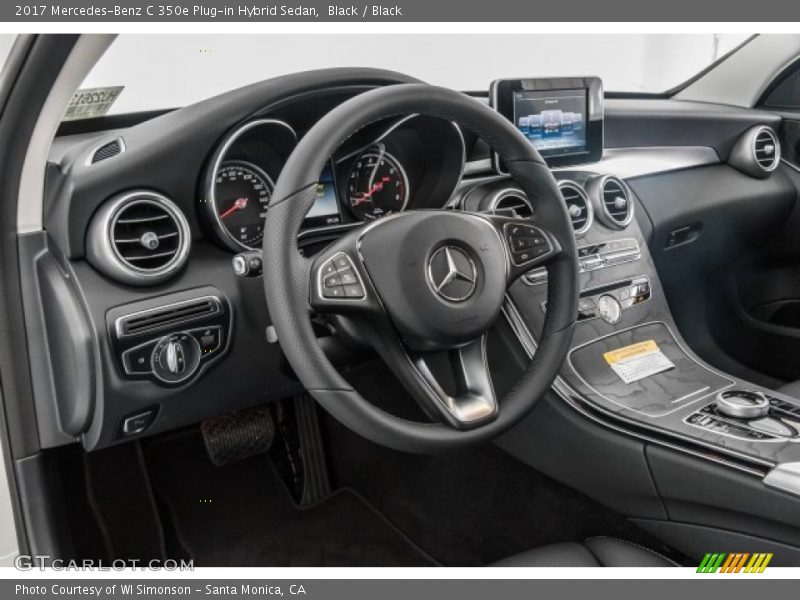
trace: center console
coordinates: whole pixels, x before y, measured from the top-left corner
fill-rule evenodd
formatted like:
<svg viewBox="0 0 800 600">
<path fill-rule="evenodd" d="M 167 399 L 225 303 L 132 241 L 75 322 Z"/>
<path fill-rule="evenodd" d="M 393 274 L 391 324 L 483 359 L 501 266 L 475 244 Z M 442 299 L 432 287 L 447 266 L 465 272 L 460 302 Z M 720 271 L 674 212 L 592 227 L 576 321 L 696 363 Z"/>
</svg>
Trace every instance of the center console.
<svg viewBox="0 0 800 600">
<path fill-rule="evenodd" d="M 645 237 L 636 214 L 638 200 L 625 181 L 603 172 L 602 166 L 592 162 L 591 132 L 575 136 L 572 116 L 564 135 L 575 143 L 569 152 L 544 144 L 551 114 L 542 120 L 545 95 L 558 106 L 567 95 L 558 91 L 565 83 L 584 90 L 588 103 L 576 113 L 591 115 L 591 81 L 571 82 L 544 80 L 519 80 L 495 82 L 492 91 L 493 105 L 517 125 L 553 168 L 573 223 L 578 245 L 580 295 L 579 312 L 572 347 L 554 387 L 563 400 L 576 410 L 619 431 L 762 477 L 765 484 L 800 497 L 800 401 L 718 370 L 701 360 L 683 340 L 671 313 Z M 507 320 L 529 357 L 534 355 L 547 310 L 547 270 L 539 269 L 529 273 L 512 286 L 505 309 Z M 493 179 L 471 190 L 464 199 L 464 207 L 481 206 L 480 197 L 498 197 L 498 189 L 508 189 L 508 180 Z M 537 94 L 525 96 L 527 105 L 539 107 L 534 136 L 529 116 L 520 117 L 515 104 L 526 90 Z M 536 206 L 523 197 L 532 213 Z"/>
</svg>

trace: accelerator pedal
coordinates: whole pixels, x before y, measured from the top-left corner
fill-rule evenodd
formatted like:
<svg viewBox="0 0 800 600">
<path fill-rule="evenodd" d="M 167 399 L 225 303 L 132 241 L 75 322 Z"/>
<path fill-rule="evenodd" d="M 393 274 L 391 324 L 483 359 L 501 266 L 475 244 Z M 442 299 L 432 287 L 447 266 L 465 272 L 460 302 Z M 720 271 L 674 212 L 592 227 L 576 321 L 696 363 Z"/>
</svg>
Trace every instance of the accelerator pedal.
<svg viewBox="0 0 800 600">
<path fill-rule="evenodd" d="M 275 435 L 275 429 L 272 416 L 268 408 L 264 407 L 256 408 L 206 420 L 202 424 L 201 429 L 206 449 L 212 463 L 218 466 L 224 466 L 268 451 L 272 445 Z"/>
<path fill-rule="evenodd" d="M 300 445 L 300 450 L 304 466 L 304 482 L 300 505 L 307 506 L 323 500 L 331 493 L 331 489 L 318 417 L 316 401 L 308 394 L 302 394 L 295 397 L 294 401 Z"/>
</svg>

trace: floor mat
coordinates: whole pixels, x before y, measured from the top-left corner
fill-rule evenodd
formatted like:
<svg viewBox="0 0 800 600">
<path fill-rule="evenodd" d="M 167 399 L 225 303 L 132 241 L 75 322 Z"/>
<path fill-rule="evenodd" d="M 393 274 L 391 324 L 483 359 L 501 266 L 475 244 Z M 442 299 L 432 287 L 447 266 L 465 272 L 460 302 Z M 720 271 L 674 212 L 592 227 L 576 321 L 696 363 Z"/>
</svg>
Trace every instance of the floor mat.
<svg viewBox="0 0 800 600">
<path fill-rule="evenodd" d="M 348 489 L 340 490 L 318 504 L 302 509 L 296 506 L 264 454 L 223 467 L 216 467 L 208 459 L 199 432 L 190 432 L 159 439 L 147 446 L 146 456 L 155 492 L 168 508 L 177 536 L 197 566 L 428 566 L 433 562 L 358 495 Z"/>
<path fill-rule="evenodd" d="M 663 545 L 627 520 L 588 497 L 542 474 L 489 443 L 431 456 L 408 454 L 381 447 L 353 433 L 326 415 L 323 420 L 333 481 L 338 485 L 354 489 L 399 527 L 432 557 L 448 566 L 481 566 L 532 548 L 559 542 L 578 541 L 594 536 L 620 537 L 662 551 Z M 397 414 L 413 402 L 399 385 L 392 385 L 391 374 L 376 365 L 351 375 L 350 380 L 367 399 L 379 398 L 383 407 Z"/>
</svg>

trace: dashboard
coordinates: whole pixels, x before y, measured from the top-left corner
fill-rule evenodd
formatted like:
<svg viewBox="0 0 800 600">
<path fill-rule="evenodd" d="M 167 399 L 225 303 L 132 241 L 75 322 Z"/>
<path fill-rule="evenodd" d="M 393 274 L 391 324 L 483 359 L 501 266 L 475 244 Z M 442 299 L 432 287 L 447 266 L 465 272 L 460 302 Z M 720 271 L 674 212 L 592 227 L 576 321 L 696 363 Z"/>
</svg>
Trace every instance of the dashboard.
<svg viewBox="0 0 800 600">
<path fill-rule="evenodd" d="M 80 441 L 86 449 L 100 448 L 303 392 L 269 333 L 271 322 L 260 278 L 236 274 L 231 261 L 242 256 L 261 259 L 262 225 L 275 184 L 295 145 L 319 118 L 350 97 L 373 88 L 417 81 L 400 74 L 370 69 L 333 69 L 291 75 L 245 87 L 154 118 L 93 131 L 64 131 L 53 143 L 46 184 L 45 232 L 25 240 L 20 251 L 31 266 L 25 291 L 33 307 L 39 297 L 56 309 L 28 315 L 31 329 L 45 332 L 44 349 L 34 357 L 37 420 L 44 448 Z M 586 105 L 552 93 L 521 97 L 517 112 L 532 142 L 541 137 L 530 117 L 543 118 L 545 104 L 559 101 L 558 135 L 549 140 L 554 169 L 579 242 L 582 278 L 597 281 L 601 272 L 617 287 L 585 291 L 580 308 L 587 328 L 625 321 L 652 302 L 658 286 L 644 264 L 649 224 L 628 181 L 654 174 L 715 167 L 731 150 L 734 131 L 718 136 L 726 146 L 712 147 L 703 128 L 690 129 L 698 138 L 689 149 L 664 150 L 663 136 L 687 127 L 631 127 L 631 123 L 662 119 L 648 111 L 630 118 L 628 108 L 615 112 L 598 135 L 596 114 L 598 86 L 592 78 L 578 82 L 587 89 Z M 343 231 L 406 210 L 453 209 L 531 216 L 537 208 L 493 162 L 489 146 L 452 122 L 411 114 L 373 123 L 346 140 L 317 175 L 317 196 L 296 243 L 308 257 L 335 240 Z M 543 314 L 545 271 L 531 271 L 518 285 L 531 313 L 524 316 L 534 324 Z M 591 155 L 605 136 L 604 158 L 585 167 L 569 166 L 576 156 Z M 722 125 L 743 129 L 769 120 L 736 114 L 736 119 L 719 118 Z M 563 136 L 579 140 L 578 151 L 564 152 Z M 330 340 L 330 328 L 319 326 L 320 344 Z"/>
</svg>

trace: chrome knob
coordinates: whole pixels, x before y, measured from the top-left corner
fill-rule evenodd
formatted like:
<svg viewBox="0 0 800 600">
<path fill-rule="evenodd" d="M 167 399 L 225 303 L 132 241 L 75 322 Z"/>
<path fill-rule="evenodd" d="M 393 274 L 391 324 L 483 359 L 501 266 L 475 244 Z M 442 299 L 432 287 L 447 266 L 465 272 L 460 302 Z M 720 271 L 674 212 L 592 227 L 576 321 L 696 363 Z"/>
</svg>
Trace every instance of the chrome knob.
<svg viewBox="0 0 800 600">
<path fill-rule="evenodd" d="M 728 390 L 718 393 L 716 400 L 716 407 L 719 412 L 726 416 L 744 420 L 754 419 L 766 416 L 769 412 L 770 404 L 769 400 L 766 395 L 760 392 L 753 391 L 733 390 Z"/>
<path fill-rule="evenodd" d="M 151 360 L 152 371 L 161 382 L 172 384 L 179 383 L 191 377 L 196 371 L 199 365 L 201 353 L 199 344 L 195 337 L 185 332 L 180 332 L 163 337 L 153 349 Z"/>
<path fill-rule="evenodd" d="M 602 319 L 611 324 L 615 324 L 621 319 L 622 313 L 622 308 L 618 300 L 612 296 L 607 294 L 599 297 L 597 304 L 598 312 Z"/>
</svg>

